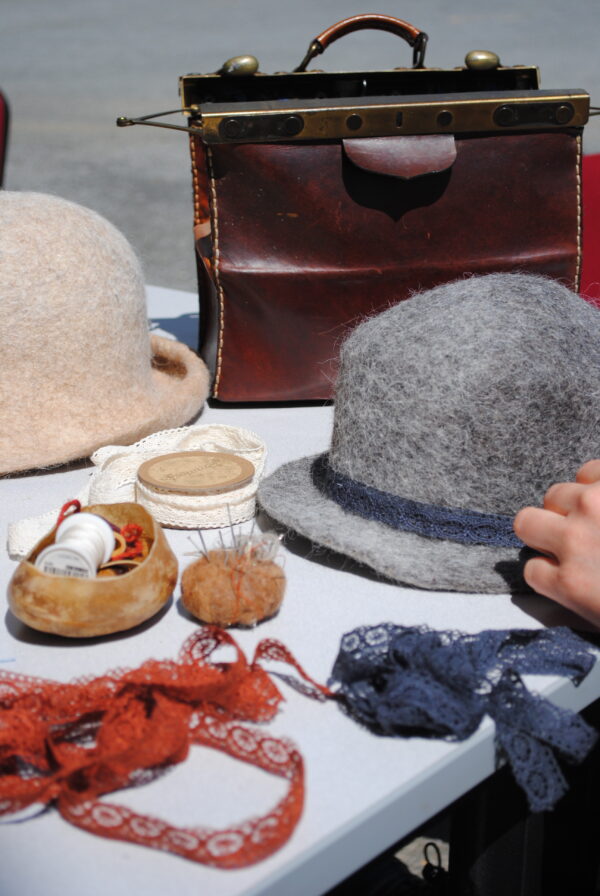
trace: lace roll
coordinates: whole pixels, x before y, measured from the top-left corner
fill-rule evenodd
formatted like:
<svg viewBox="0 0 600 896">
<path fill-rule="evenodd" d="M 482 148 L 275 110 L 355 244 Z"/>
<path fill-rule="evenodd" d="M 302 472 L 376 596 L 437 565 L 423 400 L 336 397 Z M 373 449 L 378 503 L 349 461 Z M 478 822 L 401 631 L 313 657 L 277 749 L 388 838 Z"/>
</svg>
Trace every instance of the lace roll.
<svg viewBox="0 0 600 896">
<path fill-rule="evenodd" d="M 2 731 L 0 750 L 0 816 L 6 818 L 41 804 L 54 804 L 64 819 L 91 833 L 175 853 L 187 859 L 225 869 L 244 867 L 271 855 L 289 839 L 302 812 L 304 793 L 303 759 L 293 742 L 250 724 L 272 720 L 283 697 L 260 664 L 263 658 L 291 664 L 319 695 L 328 691 L 311 680 L 282 643 L 270 639 L 259 642 L 252 663 L 248 662 L 234 639 L 221 629 L 207 625 L 187 639 L 177 660 L 148 660 L 136 669 L 114 671 L 65 683 L 0 671 L 0 723 Z M 285 780 L 286 793 L 270 811 L 219 830 L 201 826 L 178 827 L 158 817 L 136 813 L 125 806 L 106 801 L 106 794 L 153 781 L 171 766 L 184 761 L 193 744 L 215 748 Z M 235 658 L 229 662 L 212 662 L 212 654 L 221 644 L 234 648 Z"/>
<path fill-rule="evenodd" d="M 532 811 L 551 810 L 568 788 L 557 759 L 579 764 L 595 744 L 597 734 L 579 715 L 557 706 L 526 688 L 521 676 L 528 673 L 564 675 L 578 685 L 596 662 L 596 654 L 584 640 L 564 627 L 545 630 L 490 630 L 472 634 L 386 624 L 358 628 L 344 635 L 329 684 L 335 689 L 347 714 L 379 735 L 435 737 L 461 742 L 476 731 L 486 713 L 495 721 L 497 745 L 527 797 Z"/>
<path fill-rule="evenodd" d="M 137 501 L 145 507 L 161 525 L 176 528 L 214 528 L 241 523 L 253 517 L 256 510 L 256 492 L 263 473 L 267 451 L 263 440 L 253 431 L 222 424 L 189 426 L 155 433 L 130 446 L 106 446 L 96 451 L 91 458 L 95 468 L 87 485 L 76 497 L 82 505 Z M 248 485 L 220 496 L 185 495 L 165 492 L 148 487 L 138 481 L 137 472 L 143 462 L 163 453 L 197 450 L 232 453 L 245 458 L 253 464 L 256 472 Z M 55 524 L 60 507 L 37 517 L 25 519 L 8 525 L 8 552 L 13 559 L 21 559 L 27 556 L 36 544 Z"/>
</svg>

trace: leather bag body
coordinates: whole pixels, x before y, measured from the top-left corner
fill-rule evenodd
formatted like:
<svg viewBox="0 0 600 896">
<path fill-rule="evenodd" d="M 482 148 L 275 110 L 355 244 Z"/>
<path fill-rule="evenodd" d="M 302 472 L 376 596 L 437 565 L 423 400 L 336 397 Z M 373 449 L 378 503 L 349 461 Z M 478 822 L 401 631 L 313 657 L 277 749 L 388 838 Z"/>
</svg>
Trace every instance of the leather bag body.
<svg viewBox="0 0 600 896">
<path fill-rule="evenodd" d="M 191 146 L 195 204 L 195 230 L 200 282 L 201 353 L 213 373 L 212 397 L 228 402 L 300 401 L 329 399 L 333 395 L 340 344 L 354 325 L 419 291 L 471 274 L 513 271 L 546 274 L 577 290 L 581 263 L 581 127 L 536 120 L 528 127 L 444 133 L 407 133 L 357 137 L 350 131 L 337 139 L 209 140 L 192 129 Z"/>
</svg>

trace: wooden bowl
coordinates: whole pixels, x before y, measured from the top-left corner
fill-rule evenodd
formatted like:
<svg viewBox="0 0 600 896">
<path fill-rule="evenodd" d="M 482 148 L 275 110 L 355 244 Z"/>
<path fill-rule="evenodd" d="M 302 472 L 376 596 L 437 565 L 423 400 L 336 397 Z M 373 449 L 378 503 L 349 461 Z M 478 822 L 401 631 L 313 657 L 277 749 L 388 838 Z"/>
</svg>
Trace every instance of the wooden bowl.
<svg viewBox="0 0 600 896">
<path fill-rule="evenodd" d="M 148 555 L 135 569 L 122 575 L 109 578 L 88 579 L 50 575 L 42 572 L 33 565 L 39 552 L 54 541 L 55 528 L 38 543 L 28 558 L 19 564 L 9 584 L 8 599 L 11 610 L 17 618 L 36 630 L 74 638 L 95 637 L 129 629 L 147 620 L 161 609 L 173 591 L 178 577 L 177 559 L 169 547 L 161 527 L 142 506 L 134 503 L 119 503 L 107 505 L 92 505 L 82 509 L 98 514 L 119 527 L 127 523 L 140 524 L 151 543 Z"/>
</svg>

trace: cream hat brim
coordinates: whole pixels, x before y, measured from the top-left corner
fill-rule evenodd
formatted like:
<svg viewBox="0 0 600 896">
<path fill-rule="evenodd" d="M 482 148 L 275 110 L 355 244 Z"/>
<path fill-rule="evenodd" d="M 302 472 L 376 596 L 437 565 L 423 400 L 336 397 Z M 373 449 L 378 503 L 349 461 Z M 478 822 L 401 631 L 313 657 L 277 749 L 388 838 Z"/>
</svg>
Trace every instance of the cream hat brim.
<svg viewBox="0 0 600 896">
<path fill-rule="evenodd" d="M 155 431 L 177 427 L 191 421 L 203 406 L 209 390 L 209 373 L 203 361 L 186 345 L 166 337 L 150 334 L 150 345 L 152 353 L 149 383 L 132 394 L 127 384 L 113 383 L 114 401 L 109 419 L 94 419 L 94 395 L 90 395 L 84 421 L 80 408 L 72 419 L 62 419 L 59 424 L 51 419 L 36 419 L 33 434 L 30 420 L 23 412 L 4 441 L 0 441 L 0 474 L 7 474 L 55 466 L 89 456 L 97 449 L 108 444 L 130 444 Z"/>
</svg>

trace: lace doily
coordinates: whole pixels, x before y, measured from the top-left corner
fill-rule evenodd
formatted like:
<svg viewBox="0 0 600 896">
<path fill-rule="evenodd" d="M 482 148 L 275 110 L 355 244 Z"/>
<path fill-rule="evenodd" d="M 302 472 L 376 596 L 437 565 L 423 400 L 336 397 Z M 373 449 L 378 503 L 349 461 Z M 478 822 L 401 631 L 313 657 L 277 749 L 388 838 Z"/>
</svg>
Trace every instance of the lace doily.
<svg viewBox="0 0 600 896">
<path fill-rule="evenodd" d="M 532 812 L 551 809 L 568 788 L 556 756 L 576 764 L 584 759 L 596 741 L 597 734 L 580 716 L 528 691 L 520 676 L 527 673 L 565 675 L 578 685 L 597 660 L 589 645 L 565 627 L 545 630 L 490 630 L 472 634 L 384 624 L 372 627 L 361 627 L 343 636 L 330 681 L 349 715 L 379 735 L 436 737 L 459 742 L 474 733 L 486 712 L 495 722 L 497 744 L 527 796 Z"/>
<path fill-rule="evenodd" d="M 96 678 L 83 678 L 67 684 L 6 672 L 0 674 L 0 816 L 10 815 L 37 803 L 54 803 L 64 819 L 92 833 L 176 853 L 186 858 L 222 868 L 243 867 L 269 856 L 289 838 L 302 812 L 304 788 L 303 761 L 295 745 L 244 723 L 272 720 L 283 697 L 258 662 L 264 658 L 291 663 L 319 694 L 328 690 L 312 682 L 283 645 L 270 639 L 259 643 L 252 664 L 248 663 L 233 638 L 219 628 L 207 626 L 187 639 L 177 660 L 150 660 L 133 670 L 116 670 Z M 193 743 L 213 747 L 288 781 L 288 792 L 269 813 L 220 830 L 197 827 L 176 827 L 162 820 L 100 799 L 106 794 L 153 780 L 172 764 L 184 761 Z M 211 655 L 221 644 L 233 645 L 237 658 L 231 663 L 211 663 Z"/>
<path fill-rule="evenodd" d="M 177 528 L 215 528 L 244 522 L 254 516 L 256 507 L 256 492 L 263 473 L 266 456 L 266 446 L 257 434 L 249 430 L 221 424 L 210 424 L 185 427 L 157 432 L 130 446 L 107 446 L 99 449 L 90 457 L 95 467 L 87 485 L 76 497 L 82 505 L 136 501 L 144 506 L 162 526 Z M 137 470 L 144 461 L 161 454 L 187 450 L 221 451 L 236 454 L 249 460 L 255 467 L 254 477 L 248 485 L 221 496 L 180 495 L 152 489 L 137 481 Z M 40 516 L 9 524 L 7 548 L 12 559 L 22 559 L 28 555 L 36 544 L 54 525 L 59 512 L 59 507 Z"/>
</svg>

